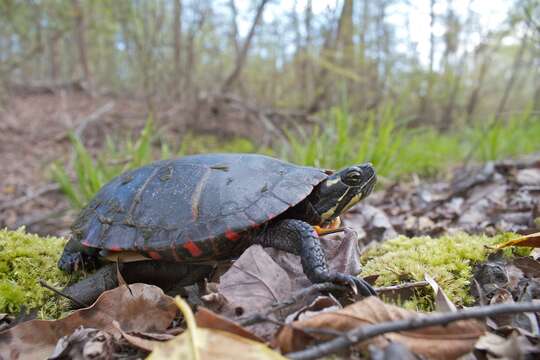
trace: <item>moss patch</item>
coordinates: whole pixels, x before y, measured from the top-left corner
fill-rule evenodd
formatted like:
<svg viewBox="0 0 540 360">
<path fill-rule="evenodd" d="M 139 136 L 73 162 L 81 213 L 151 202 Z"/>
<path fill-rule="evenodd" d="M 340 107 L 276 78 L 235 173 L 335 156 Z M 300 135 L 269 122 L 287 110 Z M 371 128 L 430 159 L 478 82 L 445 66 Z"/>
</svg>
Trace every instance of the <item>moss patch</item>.
<svg viewBox="0 0 540 360">
<path fill-rule="evenodd" d="M 56 288 L 63 288 L 68 282 L 69 276 L 58 269 L 56 264 L 65 244 L 66 239 L 51 237 L 41 237 L 27 233 L 22 229 L 12 231 L 0 229 L 0 313 L 18 314 L 22 309 L 31 310 L 37 310 L 39 318 L 54 318 L 59 316 L 67 304 L 65 300 L 59 299 L 48 290 L 40 286 L 39 282 L 40 278 Z"/>
<path fill-rule="evenodd" d="M 410 238 L 403 236 L 387 241 L 365 253 L 362 257 L 364 268 L 362 276 L 379 274 L 376 286 L 385 286 L 394 285 L 406 281 L 422 281 L 425 273 L 433 277 L 444 290 L 450 299 L 457 305 L 470 305 L 474 300 L 469 292 L 474 265 L 483 262 L 493 250 L 486 247 L 506 241 L 517 236 L 513 234 L 503 234 L 493 237 L 460 233 L 435 238 L 427 237 L 418 237 Z M 419 290 L 415 298 L 402 304 L 403 306 L 417 310 L 433 310 L 433 295 L 430 288 Z M 517 249 L 505 249 L 505 255 L 512 256 L 513 251 L 521 256 L 530 254 L 530 248 L 521 248 Z"/>
</svg>

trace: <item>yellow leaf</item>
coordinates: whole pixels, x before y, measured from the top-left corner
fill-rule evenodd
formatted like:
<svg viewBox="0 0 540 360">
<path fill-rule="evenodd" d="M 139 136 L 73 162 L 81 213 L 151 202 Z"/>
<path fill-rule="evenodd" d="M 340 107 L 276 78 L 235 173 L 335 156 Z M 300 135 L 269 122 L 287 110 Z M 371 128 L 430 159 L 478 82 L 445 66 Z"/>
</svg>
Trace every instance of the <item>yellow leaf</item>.
<svg viewBox="0 0 540 360">
<path fill-rule="evenodd" d="M 259 359 L 264 360 L 268 359 L 285 360 L 285 358 L 262 343 L 258 342 L 227 332 L 219 330 L 197 327 L 193 314 L 188 304 L 179 297 L 175 297 L 175 301 L 183 314 L 187 324 L 187 330 L 173 339 L 160 345 L 149 355 L 148 360 L 183 359 L 189 360 L 224 359 L 246 360 L 251 359 Z"/>
<path fill-rule="evenodd" d="M 510 246 L 531 247 L 535 248 L 540 247 L 540 232 L 535 233 L 519 237 L 497 245 L 494 248 L 499 249 L 505 248 Z"/>
</svg>

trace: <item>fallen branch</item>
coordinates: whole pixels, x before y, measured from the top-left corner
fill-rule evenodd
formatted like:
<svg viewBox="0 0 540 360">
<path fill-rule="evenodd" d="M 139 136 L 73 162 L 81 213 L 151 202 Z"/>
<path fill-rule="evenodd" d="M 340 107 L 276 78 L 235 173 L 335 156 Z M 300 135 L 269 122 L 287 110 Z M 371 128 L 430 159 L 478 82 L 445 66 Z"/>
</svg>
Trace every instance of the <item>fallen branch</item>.
<svg viewBox="0 0 540 360">
<path fill-rule="evenodd" d="M 59 184 L 48 184 L 34 191 L 31 191 L 23 196 L 14 199 L 0 204 L 0 211 L 2 211 L 13 207 L 17 207 L 25 203 L 41 196 L 49 192 L 59 190 Z"/>
<path fill-rule="evenodd" d="M 333 283 L 317 283 L 319 284 L 314 284 L 295 293 L 289 299 L 279 302 L 274 303 L 271 308 L 262 313 L 253 314 L 236 320 L 241 326 L 249 326 L 256 323 L 269 321 L 269 315 L 270 315 L 287 307 L 295 304 L 299 302 L 304 298 L 314 293 L 322 291 L 340 290 L 345 291 L 347 287 L 338 285 Z"/>
<path fill-rule="evenodd" d="M 68 206 L 61 205 L 55 208 L 50 211 L 43 213 L 39 213 L 35 215 L 28 216 L 20 220 L 16 223 L 15 228 L 23 226 L 30 226 L 47 220 L 51 218 L 56 217 L 61 215 L 68 210 Z"/>
<path fill-rule="evenodd" d="M 77 138 L 81 139 L 84 132 L 87 127 L 92 123 L 102 119 L 102 116 L 113 109 L 115 104 L 113 101 L 110 101 L 87 116 L 79 120 L 79 124 L 75 130 L 74 129 L 74 134 Z"/>
<path fill-rule="evenodd" d="M 82 80 L 78 79 L 74 80 L 62 82 L 44 82 L 22 83 L 18 83 L 12 82 L 7 84 L 9 91 L 18 95 L 23 95 L 28 96 L 33 95 L 48 94 L 53 95 L 58 92 L 63 91 L 84 92 L 85 90 Z"/>
<path fill-rule="evenodd" d="M 391 286 L 376 288 L 375 289 L 378 294 L 386 292 L 398 291 L 400 290 L 414 288 L 421 287 L 425 287 L 429 285 L 427 281 L 416 281 L 418 282 L 407 283 Z"/>
<path fill-rule="evenodd" d="M 504 314 L 511 314 L 529 312 L 536 312 L 540 311 L 540 304 L 530 303 L 515 303 L 511 304 L 499 304 L 488 306 L 482 306 L 466 309 L 451 313 L 446 313 L 430 315 L 421 315 L 402 320 L 385 322 L 371 325 L 362 326 L 349 331 L 342 335 L 332 340 L 319 344 L 307 349 L 286 354 L 288 358 L 298 360 L 306 360 L 319 358 L 323 356 L 330 355 L 350 346 L 385 333 L 419 329 L 431 326 L 442 325 L 446 325 L 457 320 L 475 319 Z"/>
</svg>

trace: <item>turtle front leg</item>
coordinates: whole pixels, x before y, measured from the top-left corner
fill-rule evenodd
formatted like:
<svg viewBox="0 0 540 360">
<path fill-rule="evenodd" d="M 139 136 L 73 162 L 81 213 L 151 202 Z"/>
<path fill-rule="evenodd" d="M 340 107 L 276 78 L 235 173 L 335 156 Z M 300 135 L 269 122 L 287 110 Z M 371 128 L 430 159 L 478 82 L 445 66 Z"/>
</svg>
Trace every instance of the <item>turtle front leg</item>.
<svg viewBox="0 0 540 360">
<path fill-rule="evenodd" d="M 271 247 L 300 256 L 303 270 L 309 280 L 315 283 L 329 282 L 354 285 L 363 296 L 367 296 L 376 295 L 375 290 L 365 281 L 354 276 L 336 272 L 330 272 L 327 264 L 326 257 L 322 249 L 318 235 L 311 225 L 303 221 L 294 219 L 287 219 L 279 222 L 268 227 L 256 237 L 254 242 L 260 244 L 265 247 Z"/>
</svg>

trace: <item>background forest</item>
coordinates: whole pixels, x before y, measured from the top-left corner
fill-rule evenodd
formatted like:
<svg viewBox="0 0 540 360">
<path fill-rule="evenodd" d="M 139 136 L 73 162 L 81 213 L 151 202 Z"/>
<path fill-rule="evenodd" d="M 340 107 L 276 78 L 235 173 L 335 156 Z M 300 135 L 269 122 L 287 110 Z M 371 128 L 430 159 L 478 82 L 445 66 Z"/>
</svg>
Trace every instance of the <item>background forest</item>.
<svg viewBox="0 0 540 360">
<path fill-rule="evenodd" d="M 429 124 L 444 130 L 495 116 L 502 117 L 529 107 L 536 111 L 540 108 L 540 86 L 538 32 L 538 2 L 533 0 L 501 1 L 474 0 L 376 1 L 241 1 L 237 0 L 209 1 L 164 0 L 148 1 L 102 0 L 98 1 L 58 0 L 25 1 L 3 0 L 0 4 L 0 56 L 3 86 L 9 89 L 22 85 L 79 83 L 94 95 L 131 96 L 143 99 L 151 106 L 157 102 L 190 102 L 205 93 L 233 93 L 259 106 L 299 110 L 312 114 L 347 100 L 349 110 L 354 112 L 377 111 L 390 106 L 398 107 L 401 120 L 417 124 Z M 418 26 L 429 16 L 429 27 Z M 499 19 L 501 11 L 507 11 L 506 18 Z M 418 34 L 420 28 L 430 34 Z"/>
<path fill-rule="evenodd" d="M 78 209 L 108 180 L 119 173 L 157 158 L 212 151 L 262 152 L 300 163 L 336 168 L 354 162 L 371 160 L 382 176 L 382 183 L 408 174 L 443 175 L 450 165 L 504 158 L 540 150 L 540 7 L 538 0 L 382 0 L 208 1 L 164 0 L 146 1 L 110 0 L 0 0 L 0 166 L 10 170 L 2 182 L 2 201 L 40 190 L 61 189 Z M 2 223 L 13 226 L 34 224 L 35 216 L 27 219 L 4 214 Z M 57 184 L 40 186 L 53 179 Z M 12 164 L 25 164 L 15 170 Z"/>
</svg>

